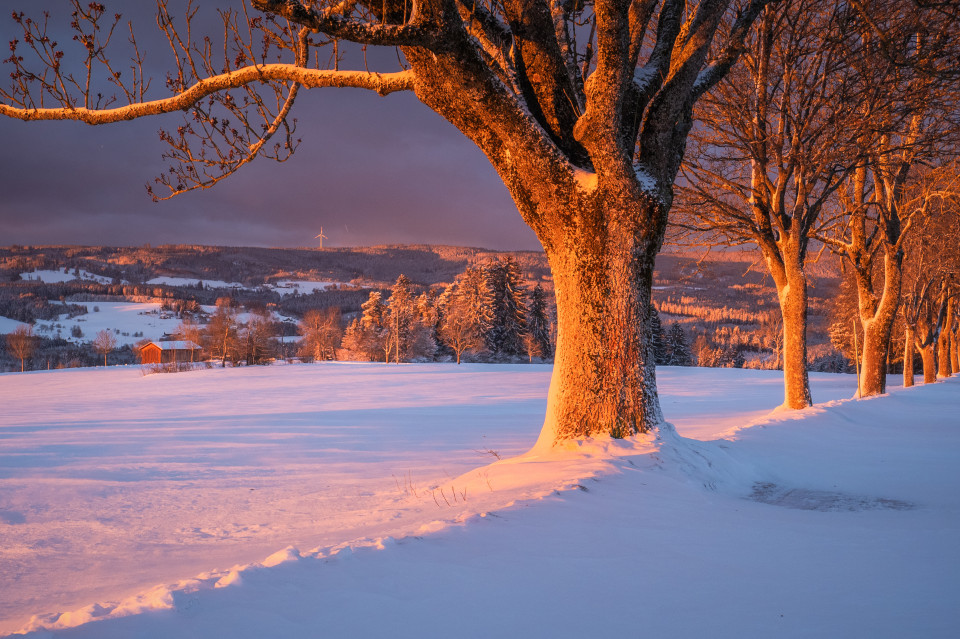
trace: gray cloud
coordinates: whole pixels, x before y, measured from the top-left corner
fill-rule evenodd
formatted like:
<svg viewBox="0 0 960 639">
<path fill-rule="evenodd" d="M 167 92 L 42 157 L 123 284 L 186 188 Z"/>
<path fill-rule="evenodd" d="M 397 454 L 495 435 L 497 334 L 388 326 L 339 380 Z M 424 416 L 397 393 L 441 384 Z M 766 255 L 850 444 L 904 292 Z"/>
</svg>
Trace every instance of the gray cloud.
<svg viewBox="0 0 960 639">
<path fill-rule="evenodd" d="M 157 130 L 179 124 L 177 115 L 101 127 L 70 123 L 27 123 L 0 118 L 0 244 L 103 244 L 194 243 L 293 246 L 310 245 L 322 225 L 331 246 L 391 243 L 444 243 L 506 249 L 540 248 L 534 234 L 524 225 L 501 181 L 482 154 L 459 132 L 408 94 L 382 97 L 357 90 L 326 89 L 303 93 L 294 111 L 303 144 L 294 157 L 283 165 L 261 159 L 210 190 L 190 193 L 160 204 L 151 202 L 143 187 L 165 168 Z M 4 42 L 14 37 L 8 15 L 0 23 Z M 151 24 L 151 16 L 134 15 L 135 24 Z M 144 10 L 121 8 L 128 14 Z"/>
</svg>

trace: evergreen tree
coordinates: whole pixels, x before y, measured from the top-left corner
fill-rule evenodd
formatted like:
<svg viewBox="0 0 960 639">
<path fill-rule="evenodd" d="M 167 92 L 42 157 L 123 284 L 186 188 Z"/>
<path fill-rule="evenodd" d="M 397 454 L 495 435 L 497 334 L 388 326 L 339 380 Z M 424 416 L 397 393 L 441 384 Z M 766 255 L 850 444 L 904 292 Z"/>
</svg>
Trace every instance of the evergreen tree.
<svg viewBox="0 0 960 639">
<path fill-rule="evenodd" d="M 689 344 L 685 333 L 681 325 L 677 322 L 672 322 L 670 326 L 668 336 L 666 340 L 666 346 L 669 356 L 668 360 L 669 365 L 680 366 L 693 366 L 693 359 Z"/>
<path fill-rule="evenodd" d="M 481 339 L 484 346 L 487 342 L 487 336 L 493 325 L 493 294 L 485 268 L 468 268 L 459 275 L 454 282 L 455 296 L 461 299 L 456 303 L 463 305 L 464 312 L 469 313 L 468 322 L 475 327 L 476 333 Z M 483 346 L 476 346 L 478 352 Z"/>
<path fill-rule="evenodd" d="M 346 359 L 353 360 L 370 361 L 374 358 L 370 356 L 368 333 L 359 317 L 349 323 L 344 333 L 341 345 Z"/>
<path fill-rule="evenodd" d="M 414 327 L 411 338 L 409 357 L 413 359 L 423 359 L 434 360 L 437 354 L 438 346 L 437 332 L 438 328 L 437 295 L 436 291 L 426 291 L 417 298 L 415 306 L 416 310 L 415 315 Z"/>
<path fill-rule="evenodd" d="M 670 349 L 664 332 L 658 310 L 655 305 L 651 305 L 650 328 L 650 341 L 653 354 L 656 365 L 671 365 Z"/>
<path fill-rule="evenodd" d="M 442 357 L 453 353 L 443 333 L 445 323 L 453 298 L 456 289 L 455 284 L 449 284 L 438 294 L 434 302 L 435 316 L 434 337 L 437 348 L 434 354 L 438 357 Z"/>
<path fill-rule="evenodd" d="M 362 316 L 361 317 L 361 323 L 365 329 L 381 329 L 383 326 L 383 321 L 386 309 L 382 299 L 382 293 L 378 291 L 374 291 L 369 294 L 368 300 L 361 305 Z"/>
<path fill-rule="evenodd" d="M 548 316 L 546 293 L 539 282 L 531 293 L 527 319 L 527 330 L 532 340 L 536 343 L 542 358 L 552 358 L 552 347 L 550 333 L 550 323 Z"/>
<path fill-rule="evenodd" d="M 373 291 L 361 306 L 362 313 L 360 318 L 356 319 L 350 324 L 345 332 L 342 344 L 348 358 L 364 361 L 374 361 L 382 358 L 387 338 L 384 322 L 387 309 L 382 300 L 382 293 L 378 291 Z"/>
<path fill-rule="evenodd" d="M 522 287 L 522 277 L 519 266 L 513 256 L 506 256 L 486 268 L 492 299 L 493 318 L 490 330 L 486 334 L 487 347 L 495 355 L 514 356 L 524 354 L 526 349 L 523 343 L 523 336 L 527 329 L 525 297 Z"/>
<path fill-rule="evenodd" d="M 392 288 L 388 306 L 383 320 L 387 342 L 384 346 L 385 355 L 389 361 L 392 357 L 398 364 L 401 359 L 406 360 L 409 355 L 413 328 L 417 318 L 417 311 L 409 280 L 405 275 L 401 274 Z"/>
</svg>

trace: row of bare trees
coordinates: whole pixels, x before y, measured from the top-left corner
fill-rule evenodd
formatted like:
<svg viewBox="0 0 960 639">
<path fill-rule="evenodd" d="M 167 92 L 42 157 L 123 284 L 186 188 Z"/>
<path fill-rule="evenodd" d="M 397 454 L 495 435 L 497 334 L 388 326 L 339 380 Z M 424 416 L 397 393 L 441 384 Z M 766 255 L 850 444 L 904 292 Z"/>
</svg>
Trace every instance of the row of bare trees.
<svg viewBox="0 0 960 639">
<path fill-rule="evenodd" d="M 273 358 L 277 350 L 276 338 L 279 331 L 271 315 L 265 308 L 257 307 L 248 310 L 246 318 L 241 319 L 239 310 L 231 298 L 219 298 L 214 311 L 204 324 L 198 323 L 193 316 L 186 316 L 178 328 L 177 335 L 181 339 L 195 343 L 203 348 L 203 357 L 214 360 L 219 360 L 221 366 L 226 366 L 226 362 L 245 363 L 249 365 L 262 364 Z"/>
<path fill-rule="evenodd" d="M 948 273 L 956 273 L 956 224 L 960 194 L 956 159 L 960 148 L 960 96 L 955 67 L 960 50 L 953 5 L 894 2 L 819 3 L 813 0 L 787 0 L 762 10 L 756 31 L 747 38 L 743 61 L 697 108 L 700 126 L 690 135 L 694 152 L 687 155 L 675 221 L 680 239 L 694 244 L 755 245 L 776 286 L 782 314 L 785 406 L 798 409 L 812 404 L 807 375 L 807 263 L 827 248 L 839 255 L 856 282 L 861 337 L 859 396 L 884 393 L 892 326 L 901 308 L 910 327 L 909 349 L 916 343 L 927 357 L 941 325 L 949 323 L 952 296 Z M 931 232 L 947 240 L 933 247 Z M 907 291 L 906 273 L 917 286 Z"/>
<path fill-rule="evenodd" d="M 37 338 L 33 332 L 33 327 L 28 324 L 20 324 L 10 333 L 6 334 L 6 343 L 9 353 L 15 358 L 20 360 L 21 373 L 25 371 L 25 362 L 32 357 L 37 347 Z M 108 364 L 107 356 L 116 349 L 118 343 L 114 333 L 109 330 L 105 329 L 98 332 L 90 344 L 93 350 L 104 357 L 104 367 Z"/>
</svg>

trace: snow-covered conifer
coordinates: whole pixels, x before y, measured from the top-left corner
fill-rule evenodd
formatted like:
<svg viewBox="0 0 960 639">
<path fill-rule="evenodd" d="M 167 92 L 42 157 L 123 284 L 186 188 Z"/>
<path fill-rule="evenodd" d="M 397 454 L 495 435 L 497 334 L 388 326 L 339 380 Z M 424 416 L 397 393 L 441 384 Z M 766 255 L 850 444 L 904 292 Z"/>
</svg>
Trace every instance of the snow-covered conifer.
<svg viewBox="0 0 960 639">
<path fill-rule="evenodd" d="M 689 345 L 684 331 L 681 325 L 677 322 L 673 322 L 670 326 L 666 344 L 669 355 L 669 364 L 676 366 L 693 366 L 693 360 Z"/>
<path fill-rule="evenodd" d="M 487 266 L 486 271 L 492 296 L 493 317 L 491 327 L 485 336 L 488 349 L 495 355 L 513 356 L 525 354 L 526 350 L 523 343 L 523 336 L 527 329 L 525 295 L 522 286 L 522 275 L 515 258 L 506 256 Z"/>
<path fill-rule="evenodd" d="M 543 358 L 552 357 L 552 348 L 546 294 L 541 284 L 537 283 L 530 295 L 530 301 L 527 316 L 527 332 L 538 346 L 540 352 L 539 356 Z"/>
</svg>

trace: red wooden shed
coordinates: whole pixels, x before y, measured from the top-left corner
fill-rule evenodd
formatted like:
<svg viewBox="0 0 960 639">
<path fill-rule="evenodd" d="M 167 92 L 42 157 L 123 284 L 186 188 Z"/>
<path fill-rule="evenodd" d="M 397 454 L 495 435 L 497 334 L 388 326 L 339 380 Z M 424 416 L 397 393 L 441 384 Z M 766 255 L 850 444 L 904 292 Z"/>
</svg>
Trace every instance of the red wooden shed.
<svg viewBox="0 0 960 639">
<path fill-rule="evenodd" d="M 140 348 L 139 355 L 142 364 L 156 364 L 198 361 L 202 350 L 200 346 L 191 341 L 151 341 Z"/>
</svg>

